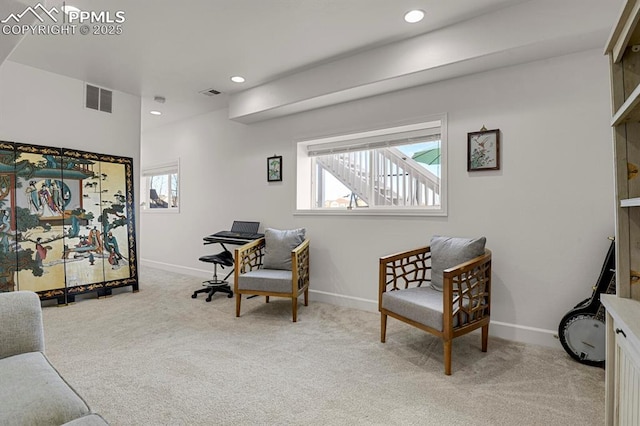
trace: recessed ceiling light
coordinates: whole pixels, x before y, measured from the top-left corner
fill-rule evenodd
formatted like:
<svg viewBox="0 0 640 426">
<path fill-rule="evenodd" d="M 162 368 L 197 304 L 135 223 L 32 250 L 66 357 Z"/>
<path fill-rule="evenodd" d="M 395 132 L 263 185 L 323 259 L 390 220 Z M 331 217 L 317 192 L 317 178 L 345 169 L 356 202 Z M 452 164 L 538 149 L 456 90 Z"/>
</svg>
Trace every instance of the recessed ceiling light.
<svg viewBox="0 0 640 426">
<path fill-rule="evenodd" d="M 415 23 L 420 22 L 424 17 L 425 13 L 423 10 L 415 9 L 417 10 L 412 10 L 406 13 L 404 17 L 405 21 L 408 23 Z"/>
<path fill-rule="evenodd" d="M 150 110 L 150 114 L 158 116 L 163 114 L 162 113 L 162 112 L 156 110 L 152 110 L 151 112 Z"/>
<path fill-rule="evenodd" d="M 232 79 L 231 80 L 236 83 L 241 83 L 245 82 L 245 78 L 244 78 L 240 76 L 234 76 L 230 78 Z"/>
</svg>

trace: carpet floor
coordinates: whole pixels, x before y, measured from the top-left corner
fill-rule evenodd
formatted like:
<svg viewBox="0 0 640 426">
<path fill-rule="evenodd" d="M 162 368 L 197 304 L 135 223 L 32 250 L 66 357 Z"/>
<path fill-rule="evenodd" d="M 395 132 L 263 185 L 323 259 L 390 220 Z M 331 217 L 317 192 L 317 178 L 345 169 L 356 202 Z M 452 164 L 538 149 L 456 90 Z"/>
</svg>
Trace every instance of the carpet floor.
<svg viewBox="0 0 640 426">
<path fill-rule="evenodd" d="M 222 293 L 207 304 L 203 295 L 193 300 L 190 294 L 202 284 L 198 278 L 142 267 L 139 292 L 133 294 L 129 288 L 116 290 L 112 297 L 97 299 L 93 294 L 67 306 L 44 306 L 46 353 L 63 377 L 85 398 L 89 405 L 112 425 L 543 425 L 602 425 L 604 420 L 604 370 L 576 363 L 563 350 L 522 344 L 490 337 L 488 353 L 481 353 L 479 333 L 460 337 L 453 342 L 453 376 L 444 376 L 442 343 L 431 335 L 389 318 L 386 344 L 379 341 L 379 314 L 310 301 L 308 308 L 300 304 L 297 324 L 291 322 L 290 301 L 272 298 L 268 305 L 263 298 L 243 299 L 242 317 L 234 317 L 235 302 Z"/>
</svg>

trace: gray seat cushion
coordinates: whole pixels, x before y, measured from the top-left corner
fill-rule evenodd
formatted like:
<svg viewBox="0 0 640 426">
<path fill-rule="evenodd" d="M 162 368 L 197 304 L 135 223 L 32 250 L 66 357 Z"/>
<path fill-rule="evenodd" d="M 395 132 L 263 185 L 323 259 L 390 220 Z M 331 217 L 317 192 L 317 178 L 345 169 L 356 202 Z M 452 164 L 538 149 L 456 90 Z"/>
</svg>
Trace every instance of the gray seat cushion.
<svg viewBox="0 0 640 426">
<path fill-rule="evenodd" d="M 407 289 L 384 292 L 382 298 L 382 306 L 383 308 L 409 319 L 430 327 L 439 331 L 443 331 L 443 293 L 430 287 L 417 287 Z"/>
<path fill-rule="evenodd" d="M 417 287 L 407 289 L 384 292 L 382 299 L 382 307 L 390 311 L 439 331 L 443 331 L 444 324 L 443 293 L 430 287 Z M 465 325 L 468 321 L 468 315 L 462 310 L 459 321 L 458 315 L 454 315 L 452 325 L 454 328 L 460 325 Z M 462 302 L 462 306 L 467 309 L 470 305 L 469 298 L 463 297 Z"/>
<path fill-rule="evenodd" d="M 0 415 L 0 425 L 60 425 L 90 413 L 89 408 L 83 399 L 66 383 L 41 352 L 30 352 L 0 359 Z"/>
<path fill-rule="evenodd" d="M 238 276 L 238 289 L 243 290 L 266 291 L 271 292 L 291 294 L 293 289 L 292 280 L 292 271 L 288 270 L 268 269 L 257 269 Z"/>
</svg>

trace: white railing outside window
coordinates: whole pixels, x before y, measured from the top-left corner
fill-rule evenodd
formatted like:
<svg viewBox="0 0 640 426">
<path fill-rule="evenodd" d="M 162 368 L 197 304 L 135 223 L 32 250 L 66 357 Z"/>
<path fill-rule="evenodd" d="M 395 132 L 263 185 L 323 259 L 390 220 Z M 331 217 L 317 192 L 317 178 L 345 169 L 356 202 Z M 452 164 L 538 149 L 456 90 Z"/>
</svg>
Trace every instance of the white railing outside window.
<svg viewBox="0 0 640 426">
<path fill-rule="evenodd" d="M 355 212 L 366 214 L 401 214 L 446 215 L 446 115 L 433 120 L 388 128 L 297 142 L 297 213 Z"/>
</svg>

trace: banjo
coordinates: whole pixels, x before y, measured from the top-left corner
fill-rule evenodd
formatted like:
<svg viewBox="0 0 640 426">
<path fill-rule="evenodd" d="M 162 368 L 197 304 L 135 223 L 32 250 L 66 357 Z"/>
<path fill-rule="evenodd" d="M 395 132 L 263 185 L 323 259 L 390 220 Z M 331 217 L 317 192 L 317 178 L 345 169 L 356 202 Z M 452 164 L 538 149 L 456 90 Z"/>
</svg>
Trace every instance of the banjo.
<svg viewBox="0 0 640 426">
<path fill-rule="evenodd" d="M 612 294 L 616 293 L 615 270 L 615 242 L 611 237 L 612 241 L 596 285 L 594 286 L 592 295 L 579 303 L 564 316 L 559 325 L 559 338 L 563 347 L 572 358 L 584 364 L 593 366 L 604 367 L 606 350 L 605 341 L 606 334 L 605 317 L 605 309 L 600 300 L 601 293 Z"/>
</svg>

